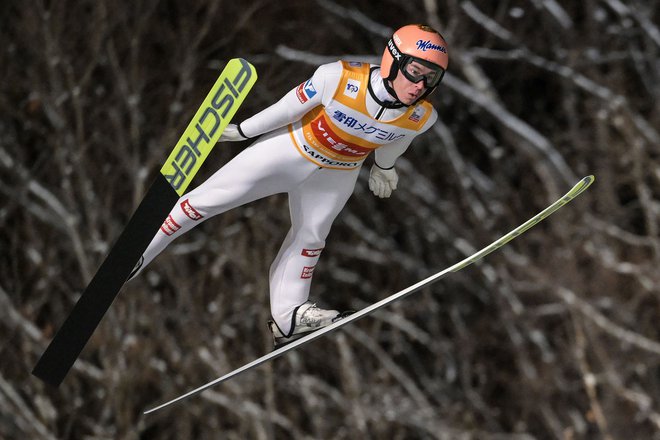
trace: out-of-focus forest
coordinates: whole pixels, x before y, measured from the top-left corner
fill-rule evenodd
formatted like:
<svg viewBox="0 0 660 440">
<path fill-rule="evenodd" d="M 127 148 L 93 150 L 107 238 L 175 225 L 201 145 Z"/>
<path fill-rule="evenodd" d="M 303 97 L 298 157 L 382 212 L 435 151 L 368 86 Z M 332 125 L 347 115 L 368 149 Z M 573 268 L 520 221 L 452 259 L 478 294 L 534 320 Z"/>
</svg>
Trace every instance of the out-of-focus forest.
<svg viewBox="0 0 660 440">
<path fill-rule="evenodd" d="M 1 1 L 0 7 L 0 437 L 6 439 L 622 439 L 660 439 L 660 111 L 660 4 L 644 0 L 365 1 L 361 0 L 226 1 L 130 0 Z M 597 182 L 578 199 L 480 263 L 455 273 L 378 313 L 170 409 L 145 417 L 141 411 L 219 376 L 270 351 L 267 272 L 289 226 L 286 195 L 276 195 L 211 219 L 173 244 L 138 279 L 126 285 L 63 384 L 54 390 L 29 373 L 91 278 L 228 59 L 241 56 L 255 65 L 260 78 L 235 119 L 248 118 L 309 77 L 318 65 L 341 58 L 377 62 L 394 28 L 423 21 L 439 29 L 449 42 L 450 68 L 442 84 L 430 98 L 441 116 L 435 127 L 419 138 L 398 163 L 399 188 L 390 199 L 380 200 L 368 191 L 366 166 L 353 196 L 335 224 L 315 274 L 312 296 L 321 306 L 358 309 L 398 291 L 466 257 L 536 214 L 585 175 L 594 174 Z M 249 144 L 218 144 L 196 179 L 199 183 Z"/>
</svg>

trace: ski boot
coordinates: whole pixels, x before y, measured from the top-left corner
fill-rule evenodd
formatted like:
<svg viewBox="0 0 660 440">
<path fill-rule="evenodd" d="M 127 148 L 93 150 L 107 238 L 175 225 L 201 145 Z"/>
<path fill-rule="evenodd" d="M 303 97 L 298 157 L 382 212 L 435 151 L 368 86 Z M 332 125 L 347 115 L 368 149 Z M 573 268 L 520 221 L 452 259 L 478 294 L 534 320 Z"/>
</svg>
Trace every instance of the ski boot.
<svg viewBox="0 0 660 440">
<path fill-rule="evenodd" d="M 273 320 L 268 321 L 268 325 L 273 337 L 274 347 L 279 348 L 300 338 L 306 335 L 329 325 L 350 315 L 353 311 L 340 312 L 336 310 L 327 310 L 318 308 L 314 303 L 308 301 L 303 304 L 294 310 L 293 317 L 292 327 L 286 335 Z"/>
</svg>

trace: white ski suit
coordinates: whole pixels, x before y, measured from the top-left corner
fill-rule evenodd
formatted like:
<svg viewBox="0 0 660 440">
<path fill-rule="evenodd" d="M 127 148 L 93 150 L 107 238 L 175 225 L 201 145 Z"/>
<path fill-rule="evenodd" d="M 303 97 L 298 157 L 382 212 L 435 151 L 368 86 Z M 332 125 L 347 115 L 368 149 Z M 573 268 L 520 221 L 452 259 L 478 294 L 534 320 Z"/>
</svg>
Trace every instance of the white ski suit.
<svg viewBox="0 0 660 440">
<path fill-rule="evenodd" d="M 332 224 L 352 193 L 363 161 L 371 151 L 375 149 L 375 163 L 382 169 L 393 169 L 396 160 L 408 147 L 414 137 L 429 129 L 437 118 L 436 112 L 426 100 L 410 106 L 403 106 L 386 92 L 378 67 L 363 63 L 339 61 L 320 66 L 311 78 L 286 94 L 281 100 L 241 123 L 240 130 L 250 138 L 264 134 L 199 186 L 181 198 L 145 252 L 140 271 L 173 240 L 210 217 L 272 194 L 288 193 L 291 227 L 270 269 L 270 300 L 272 317 L 281 329 L 290 329 L 293 310 L 308 299 L 313 272 Z"/>
</svg>

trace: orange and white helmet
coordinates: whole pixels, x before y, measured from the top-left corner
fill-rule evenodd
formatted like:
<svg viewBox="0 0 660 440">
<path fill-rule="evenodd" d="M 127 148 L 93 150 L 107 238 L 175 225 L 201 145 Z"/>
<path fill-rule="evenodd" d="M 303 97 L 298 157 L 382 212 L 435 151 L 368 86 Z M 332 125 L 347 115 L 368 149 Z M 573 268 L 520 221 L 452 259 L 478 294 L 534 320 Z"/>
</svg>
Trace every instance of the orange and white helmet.
<svg viewBox="0 0 660 440">
<path fill-rule="evenodd" d="M 383 54 L 381 62 L 381 76 L 386 80 L 394 80 L 400 70 L 410 81 L 417 82 L 423 80 L 426 87 L 432 90 L 439 84 L 448 66 L 448 57 L 447 44 L 441 34 L 429 26 L 418 24 L 411 24 L 403 27 L 394 32 L 393 36 L 388 42 Z M 432 69 L 433 73 L 417 78 L 409 77 L 407 66 L 414 61 Z"/>
</svg>

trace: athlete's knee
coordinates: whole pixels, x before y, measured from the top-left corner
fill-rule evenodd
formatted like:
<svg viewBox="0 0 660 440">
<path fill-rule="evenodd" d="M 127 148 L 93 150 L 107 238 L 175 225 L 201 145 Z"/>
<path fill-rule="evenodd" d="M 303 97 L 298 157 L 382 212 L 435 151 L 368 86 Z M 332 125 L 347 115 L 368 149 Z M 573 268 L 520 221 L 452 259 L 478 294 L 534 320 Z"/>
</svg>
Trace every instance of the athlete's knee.
<svg viewBox="0 0 660 440">
<path fill-rule="evenodd" d="M 321 247 L 324 244 L 329 233 L 332 225 L 330 224 L 325 224 L 321 225 L 317 224 L 311 224 L 309 225 L 304 225 L 299 228 L 296 235 L 298 240 L 302 242 L 311 246 L 314 243 L 321 243 Z"/>
<path fill-rule="evenodd" d="M 292 256 L 298 256 L 311 263 L 318 261 L 325 246 L 325 241 L 323 240 L 297 239 L 293 241 L 290 251 Z"/>
<path fill-rule="evenodd" d="M 207 209 L 200 204 L 195 203 L 195 199 L 189 196 L 185 196 L 178 200 L 177 206 L 180 210 L 186 217 L 182 217 L 185 221 L 190 220 L 194 222 L 198 222 L 207 217 L 208 215 Z"/>
<path fill-rule="evenodd" d="M 209 217 L 205 210 L 201 208 L 197 205 L 192 203 L 190 198 L 183 196 L 178 202 L 160 227 L 157 237 L 162 240 L 172 240 L 198 225 Z"/>
</svg>

